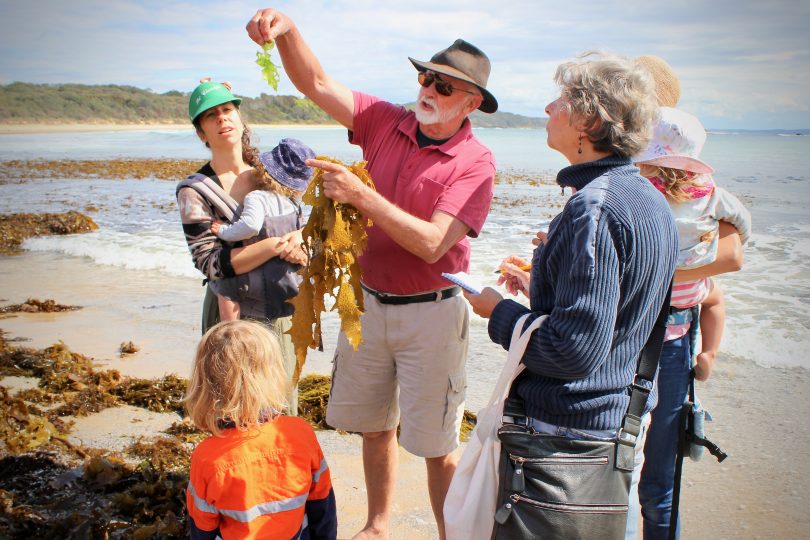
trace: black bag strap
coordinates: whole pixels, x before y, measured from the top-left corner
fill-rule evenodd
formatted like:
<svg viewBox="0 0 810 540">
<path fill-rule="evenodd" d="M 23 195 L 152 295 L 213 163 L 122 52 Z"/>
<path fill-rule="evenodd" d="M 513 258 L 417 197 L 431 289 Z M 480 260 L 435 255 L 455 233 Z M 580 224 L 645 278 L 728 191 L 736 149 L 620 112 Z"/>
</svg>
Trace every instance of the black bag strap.
<svg viewBox="0 0 810 540">
<path fill-rule="evenodd" d="M 683 462 L 687 443 L 687 436 L 689 416 L 692 407 L 692 403 L 688 401 L 682 407 L 679 419 L 678 442 L 677 446 L 671 509 L 670 521 L 668 533 L 668 540 L 676 540 L 677 536 L 677 525 L 679 509 L 679 502 Z M 690 373 L 690 395 L 694 398 L 694 376 Z"/>
<path fill-rule="evenodd" d="M 641 420 L 655 377 L 664 340 L 669 312 L 673 282 L 670 283 L 658 316 L 648 339 L 639 355 L 637 367 L 633 382 L 630 387 L 630 401 L 617 438 L 616 459 L 616 468 L 627 471 L 632 471 L 634 466 L 635 448 L 636 442 L 641 430 Z M 650 384 L 650 388 L 640 383 L 645 380 Z"/>
</svg>

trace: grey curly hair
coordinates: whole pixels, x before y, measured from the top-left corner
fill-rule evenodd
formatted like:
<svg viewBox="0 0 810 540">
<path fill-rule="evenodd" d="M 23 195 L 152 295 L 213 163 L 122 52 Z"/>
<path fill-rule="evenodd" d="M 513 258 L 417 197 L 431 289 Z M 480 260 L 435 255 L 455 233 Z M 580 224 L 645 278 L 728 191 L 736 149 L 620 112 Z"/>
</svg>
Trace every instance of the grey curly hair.
<svg viewBox="0 0 810 540">
<path fill-rule="evenodd" d="M 639 153 L 646 148 L 652 133 L 652 127 L 658 115 L 658 106 L 654 91 L 654 83 L 648 71 L 626 58 L 599 52 L 588 52 L 558 66 L 554 79 L 560 87 L 562 100 L 572 121 L 577 120 L 584 122 L 584 131 L 597 151 L 606 151 L 624 157 L 630 157 Z"/>
</svg>

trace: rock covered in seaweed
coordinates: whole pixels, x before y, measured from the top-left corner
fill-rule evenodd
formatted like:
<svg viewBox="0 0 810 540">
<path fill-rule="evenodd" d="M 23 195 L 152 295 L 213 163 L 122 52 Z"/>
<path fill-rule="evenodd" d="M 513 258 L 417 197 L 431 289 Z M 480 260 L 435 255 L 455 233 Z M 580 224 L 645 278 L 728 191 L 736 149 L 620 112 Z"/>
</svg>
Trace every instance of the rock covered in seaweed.
<svg viewBox="0 0 810 540">
<path fill-rule="evenodd" d="M 63 213 L 55 214 L 51 213 L 37 214 L 24 213 L 20 214 L 10 214 L 0 215 L 0 254 L 6 255 L 19 253 L 22 243 L 26 238 L 49 235 L 62 235 L 91 232 L 98 229 L 98 226 L 92 218 L 75 211 L 71 211 Z"/>
</svg>

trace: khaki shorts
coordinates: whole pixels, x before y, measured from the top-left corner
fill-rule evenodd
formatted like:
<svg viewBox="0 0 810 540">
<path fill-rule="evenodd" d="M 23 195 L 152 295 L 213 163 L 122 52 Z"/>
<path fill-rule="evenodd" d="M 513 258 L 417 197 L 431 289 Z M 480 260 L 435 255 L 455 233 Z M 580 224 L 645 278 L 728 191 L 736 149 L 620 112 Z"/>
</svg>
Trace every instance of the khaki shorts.
<svg viewBox="0 0 810 540">
<path fill-rule="evenodd" d="M 428 302 L 403 305 L 383 305 L 373 296 L 364 291 L 365 312 L 361 319 L 363 339 L 358 351 L 354 351 L 343 333 L 339 337 L 333 365 L 332 383 L 326 421 L 335 428 L 355 432 L 377 432 L 395 429 L 401 420 L 400 444 L 411 453 L 421 457 L 440 457 L 450 453 L 459 445 L 458 438 L 463 411 L 466 383 L 465 363 L 468 349 L 468 310 L 465 300 L 459 295 L 437 302 Z"/>
</svg>

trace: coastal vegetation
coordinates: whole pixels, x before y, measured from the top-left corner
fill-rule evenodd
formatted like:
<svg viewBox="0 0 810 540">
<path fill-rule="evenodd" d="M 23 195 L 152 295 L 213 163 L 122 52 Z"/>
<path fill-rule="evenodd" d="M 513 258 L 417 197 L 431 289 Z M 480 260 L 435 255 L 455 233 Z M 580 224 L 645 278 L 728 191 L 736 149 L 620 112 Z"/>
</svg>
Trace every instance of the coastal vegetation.
<svg viewBox="0 0 810 540">
<path fill-rule="evenodd" d="M 0 86 L 0 124 L 173 124 L 188 124 L 188 94 L 173 90 L 162 93 L 130 86 L 115 85 L 51 84 L 14 83 Z M 242 96 L 241 108 L 247 121 L 253 124 L 336 124 L 308 98 L 262 94 L 255 98 Z M 475 127 L 544 127 L 545 119 L 527 117 L 501 111 L 490 116 L 477 111 L 470 116 Z"/>
</svg>

